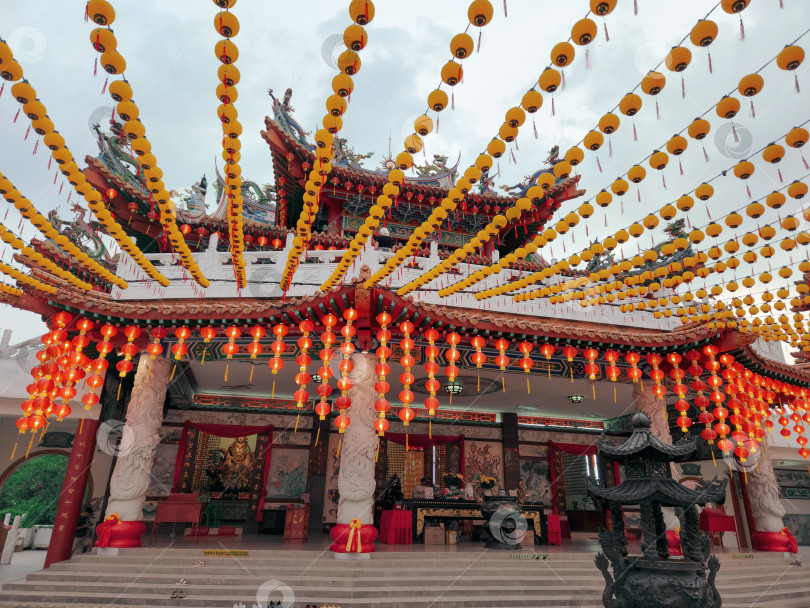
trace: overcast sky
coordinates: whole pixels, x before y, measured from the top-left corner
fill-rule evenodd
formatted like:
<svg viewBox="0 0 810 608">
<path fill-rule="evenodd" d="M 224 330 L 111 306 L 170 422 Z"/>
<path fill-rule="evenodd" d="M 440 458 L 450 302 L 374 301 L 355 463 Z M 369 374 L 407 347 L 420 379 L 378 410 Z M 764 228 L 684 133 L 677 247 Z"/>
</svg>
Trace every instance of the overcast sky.
<svg viewBox="0 0 810 608">
<path fill-rule="evenodd" d="M 117 17 L 112 27 L 128 66 L 126 71 L 167 187 L 183 191 L 205 173 L 211 179 L 222 148 L 216 109 L 215 6 L 211 1 L 115 1 Z M 320 122 L 335 70 L 331 59 L 343 48 L 339 37 L 349 22 L 347 2 L 318 0 L 282 3 L 254 0 L 239 0 L 233 10 L 240 21 L 238 66 L 241 72 L 236 104 L 243 127 L 242 167 L 244 177 L 262 184 L 273 182 L 270 152 L 259 134 L 270 111 L 269 87 L 279 96 L 292 85 L 295 115 L 306 130 L 314 130 Z M 514 184 L 539 167 L 553 144 L 564 150 L 576 143 L 608 111 L 716 4 L 712 1 L 682 0 L 677 3 L 639 0 L 639 15 L 633 16 L 633 2 L 623 0 L 606 21 L 611 41 L 605 41 L 603 20 L 598 18 L 599 34 L 590 47 L 591 71 L 586 68 L 584 48 L 578 47 L 574 64 L 565 70 L 566 89 L 555 94 L 556 116 L 552 116 L 549 96 L 536 117 L 539 140 L 535 140 L 529 120 L 521 130 L 515 164 L 502 157 L 497 184 Z M 684 43 L 693 53 L 692 63 L 684 73 L 687 97 L 682 98 L 679 75 L 666 71 L 667 85 L 658 97 L 662 117 L 657 121 L 654 98 L 643 96 L 644 107 L 636 117 L 638 141 L 634 141 L 630 120 L 626 116 L 612 138 L 613 156 L 606 147 L 599 151 L 600 172 L 593 153 L 578 168 L 589 199 L 733 89 L 743 75 L 757 70 L 810 27 L 810 1 L 795 0 L 755 0 L 743 14 L 746 40 L 740 40 L 739 18 L 716 9 L 711 17 L 719 24 L 719 38 L 710 46 L 714 74 L 709 73 L 706 50 Z M 467 2 L 406 2 L 378 1 L 376 17 L 367 28 L 369 38 L 342 131 L 357 151 L 377 153 L 365 166 L 376 166 L 391 144 L 396 155 L 416 116 L 425 110 L 427 93 L 438 84 L 440 67 L 449 59 L 449 40 L 467 27 Z M 426 154 L 445 154 L 467 166 L 497 132 L 506 110 L 517 103 L 549 61 L 550 47 L 569 37 L 571 26 L 587 12 L 586 0 L 561 3 L 509 0 L 507 19 L 498 0 L 493 22 L 483 29 L 481 51 L 464 61 L 465 80 L 456 88 L 455 109 L 441 112 L 440 130 L 426 138 Z M 5 4 L 0 33 L 14 49 L 28 77 L 77 159 L 98 152 L 87 121 L 99 108 L 111 108 L 113 100 L 101 92 L 106 74 L 93 75 L 94 58 L 82 0 L 40 0 Z M 623 215 L 618 202 L 608 208 L 607 228 L 602 210 L 564 239 L 568 256 L 592 239 L 625 227 L 784 134 L 793 126 L 810 119 L 810 84 L 804 64 L 798 73 L 803 93 L 795 93 L 793 75 L 771 65 L 762 72 L 766 87 L 755 99 L 757 117 L 753 119 L 746 99 L 736 122 L 741 142 L 722 136 L 724 121 L 711 112 L 712 133 L 706 140 L 708 164 L 694 139 L 682 157 L 683 177 L 674 158 L 665 172 L 667 189 L 649 167 L 638 204 L 634 188 L 625 198 Z M 29 122 L 23 115 L 12 124 L 18 105 L 7 89 L 0 99 L 0 169 L 44 213 L 56 207 L 67 217 L 67 186 L 59 196 L 43 145 L 34 156 L 35 134 L 23 141 Z M 713 182 L 717 194 L 708 204 L 713 218 L 747 204 L 746 185 L 732 176 Z M 14 342 L 42 332 L 37 318 L 5 308 L 1 325 L 14 328 Z M 757 172 L 748 184 L 755 199 L 780 186 L 775 170 L 756 157 Z M 790 150 L 780 166 L 786 183 L 807 174 L 797 152 Z M 704 224 L 708 219 L 702 203 L 690 215 L 691 224 Z M 562 258 L 562 245 L 557 240 L 552 253 Z M 5 224 L 18 227 L 13 211 Z M 782 213 L 798 211 L 795 200 Z M 773 211 L 760 221 L 776 219 Z"/>
</svg>

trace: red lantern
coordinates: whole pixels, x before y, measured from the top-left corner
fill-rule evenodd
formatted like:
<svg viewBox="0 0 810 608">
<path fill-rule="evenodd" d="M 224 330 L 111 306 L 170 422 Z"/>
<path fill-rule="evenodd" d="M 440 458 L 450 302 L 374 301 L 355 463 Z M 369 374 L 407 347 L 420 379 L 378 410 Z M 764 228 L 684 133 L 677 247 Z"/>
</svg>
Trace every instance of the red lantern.
<svg viewBox="0 0 810 608">
<path fill-rule="evenodd" d="M 405 337 L 399 342 L 404 354 L 399 360 L 405 371 L 400 376 L 400 380 L 403 384 L 403 389 L 399 394 L 399 398 L 402 403 L 402 408 L 399 413 L 399 416 L 407 430 L 410 420 L 414 418 L 414 413 L 410 406 L 414 399 L 414 395 L 410 388 L 414 381 L 414 375 L 411 373 L 411 369 L 415 363 L 415 358 L 409 353 L 416 346 L 411 336 L 415 328 L 413 323 L 409 321 L 404 321 L 398 326 Z"/>
<path fill-rule="evenodd" d="M 299 372 L 295 377 L 295 381 L 301 388 L 293 394 L 296 401 L 296 407 L 300 409 L 304 408 L 304 402 L 310 397 L 306 391 L 306 386 L 311 376 L 305 371 L 311 359 L 308 354 L 308 350 L 312 345 L 312 341 L 309 337 L 310 332 L 314 330 L 314 325 L 312 321 L 308 320 L 304 320 L 299 323 L 299 329 L 303 335 L 296 341 L 301 353 L 295 358 L 299 368 Z M 296 432 L 298 422 L 296 422 Z"/>
<path fill-rule="evenodd" d="M 322 320 L 325 330 L 320 336 L 324 346 L 319 353 L 322 365 L 318 372 L 321 379 L 321 383 L 317 390 L 320 400 L 315 409 L 316 414 L 318 414 L 320 420 L 325 420 L 325 416 L 331 412 L 331 407 L 325 399 L 333 392 L 328 383 L 332 375 L 332 371 L 329 365 L 334 353 L 332 349 L 335 339 L 335 334 L 331 331 L 337 322 L 337 318 L 331 314 L 327 314 Z M 316 438 L 316 445 L 319 437 L 320 426 Z"/>
<path fill-rule="evenodd" d="M 456 332 L 451 332 L 446 336 L 446 340 L 451 347 L 445 352 L 445 356 L 449 364 L 445 369 L 445 372 L 448 378 L 448 386 L 453 385 L 460 372 L 459 368 L 456 366 L 456 362 L 460 359 L 460 354 L 456 347 L 461 342 L 461 337 Z M 449 403 L 452 404 L 453 390 L 450 391 Z"/>
<path fill-rule="evenodd" d="M 188 353 L 188 347 L 185 342 L 191 335 L 191 331 L 188 327 L 182 326 L 175 329 L 175 336 L 179 342 L 171 348 L 176 360 L 180 359 Z"/>
<path fill-rule="evenodd" d="M 338 381 L 338 387 L 341 391 L 341 396 L 336 400 L 335 405 L 340 414 L 335 421 L 340 434 L 344 432 L 350 422 L 349 417 L 345 415 L 346 410 L 351 406 L 351 398 L 347 395 L 352 386 L 352 380 L 348 377 L 353 368 L 353 364 L 351 360 L 351 356 L 355 350 L 355 348 L 351 341 L 356 333 L 356 328 L 351 324 L 357 319 L 358 315 L 355 309 L 349 308 L 343 311 L 343 317 L 346 323 L 341 329 L 341 334 L 344 338 L 344 342 L 340 348 L 343 358 L 339 365 L 341 373 L 341 377 Z M 342 424 L 337 424 L 337 419 L 342 419 Z"/>
<path fill-rule="evenodd" d="M 533 345 L 529 342 L 523 341 L 518 344 L 518 348 L 524 356 L 520 360 L 519 364 L 523 369 L 526 375 L 527 387 L 527 393 L 530 394 L 530 384 L 529 377 L 530 371 L 533 365 L 533 361 L 529 356 L 533 349 Z"/>
<path fill-rule="evenodd" d="M 277 339 L 272 344 L 270 349 L 274 352 L 273 357 L 267 362 L 273 375 L 273 380 L 271 396 L 274 397 L 275 383 L 277 373 L 283 368 L 284 364 L 281 358 L 281 354 L 286 351 L 286 346 L 282 338 L 288 334 L 288 328 L 283 324 L 278 324 L 273 327 L 273 332 Z"/>
<path fill-rule="evenodd" d="M 540 347 L 540 352 L 545 356 L 547 363 L 548 378 L 551 379 L 551 366 L 550 362 L 551 358 L 555 351 L 555 347 L 551 344 L 545 343 Z"/>
<path fill-rule="evenodd" d="M 486 339 L 480 336 L 473 337 L 471 342 L 476 351 L 472 356 L 472 361 L 476 366 L 479 371 L 486 360 L 486 355 L 481 351 L 486 344 Z M 477 391 L 480 392 L 480 370 L 477 374 Z"/>
<path fill-rule="evenodd" d="M 385 396 L 390 388 L 389 384 L 386 380 L 387 375 L 390 374 L 390 365 L 386 362 L 392 353 L 387 343 L 391 338 L 391 334 L 387 327 L 390 323 L 392 319 L 391 315 L 387 312 L 383 312 L 377 315 L 376 319 L 381 328 L 377 333 L 377 338 L 380 344 L 376 351 L 379 361 L 376 370 L 379 379 L 375 386 L 378 397 L 375 407 L 380 416 L 380 420 L 384 421 L 386 425 L 378 425 L 379 420 L 375 422 L 375 427 L 381 436 L 388 427 L 388 423 L 385 419 L 386 412 L 390 409 L 390 405 Z"/>
<path fill-rule="evenodd" d="M 147 350 L 152 360 L 161 355 L 163 351 L 163 347 L 160 342 L 166 335 L 166 330 L 161 327 L 156 327 L 151 329 L 150 333 L 151 341 L 147 348 Z"/>
<path fill-rule="evenodd" d="M 510 362 L 509 358 L 505 353 L 509 346 L 509 341 L 503 338 L 500 338 L 495 341 L 495 347 L 499 350 L 499 355 L 495 357 L 495 362 L 501 371 L 502 389 L 505 393 L 505 371 Z"/>
<path fill-rule="evenodd" d="M 425 354 L 428 360 L 425 364 L 425 370 L 428 375 L 428 379 L 424 385 L 431 397 L 426 398 L 424 404 L 430 418 L 434 416 L 435 412 L 438 407 L 438 401 L 435 396 L 440 387 L 439 381 L 435 379 L 435 374 L 439 372 L 439 367 L 436 361 L 439 351 L 438 347 L 434 344 L 439 337 L 439 332 L 434 328 L 429 328 L 424 334 L 430 345 L 425 348 Z M 429 434 L 432 434 L 432 420 L 429 423 Z"/>
<path fill-rule="evenodd" d="M 63 328 L 67 326 L 73 319 L 73 315 L 65 311 L 62 311 L 53 316 L 53 320 L 58 328 Z"/>
<path fill-rule="evenodd" d="M 127 338 L 128 342 L 121 347 L 121 351 L 124 355 L 125 359 L 117 363 L 116 368 L 119 372 L 119 377 L 124 378 L 133 369 L 133 365 L 131 362 L 132 357 L 138 352 L 138 347 L 132 342 L 139 337 L 141 332 L 139 328 L 135 326 L 127 326 L 124 331 Z M 120 383 L 119 385 L 119 394 L 120 392 Z"/>
</svg>

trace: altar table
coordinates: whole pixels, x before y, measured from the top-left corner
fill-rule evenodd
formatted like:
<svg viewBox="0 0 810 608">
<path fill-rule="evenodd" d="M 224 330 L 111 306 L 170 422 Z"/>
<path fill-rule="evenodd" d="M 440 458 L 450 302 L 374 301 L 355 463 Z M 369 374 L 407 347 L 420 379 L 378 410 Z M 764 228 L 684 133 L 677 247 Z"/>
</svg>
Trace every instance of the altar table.
<svg viewBox="0 0 810 608">
<path fill-rule="evenodd" d="M 479 502 L 471 500 L 414 499 L 404 499 L 402 504 L 412 512 L 413 530 L 414 541 L 424 532 L 425 518 L 473 520 L 484 519 Z M 522 507 L 523 515 L 526 519 L 531 521 L 540 545 L 548 544 L 547 533 L 547 524 L 543 505 L 538 503 L 524 503 Z"/>
</svg>

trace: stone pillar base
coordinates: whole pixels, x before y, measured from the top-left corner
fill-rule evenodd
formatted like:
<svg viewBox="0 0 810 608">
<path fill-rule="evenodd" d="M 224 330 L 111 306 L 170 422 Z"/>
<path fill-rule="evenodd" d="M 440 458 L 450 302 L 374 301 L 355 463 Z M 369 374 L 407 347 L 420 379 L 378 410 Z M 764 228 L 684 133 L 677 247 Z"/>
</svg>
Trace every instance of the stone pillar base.
<svg viewBox="0 0 810 608">
<path fill-rule="evenodd" d="M 753 532 L 752 539 L 753 548 L 758 551 L 783 552 L 798 553 L 798 546 L 791 532 L 786 528 L 779 532 Z"/>
<path fill-rule="evenodd" d="M 138 548 L 142 546 L 141 537 L 146 531 L 146 525 L 141 521 L 120 521 L 116 523 L 103 523 L 97 526 L 97 533 L 99 538 L 96 544 L 97 547 L 124 548 Z"/>
<path fill-rule="evenodd" d="M 348 555 L 369 554 L 375 550 L 374 542 L 378 535 L 378 530 L 372 525 L 365 524 L 355 531 L 354 535 L 349 542 L 352 529 L 349 524 L 338 524 L 331 529 L 330 536 L 334 542 L 330 547 L 330 550 L 335 553 Z M 347 550 L 347 543 L 349 546 Z"/>
</svg>

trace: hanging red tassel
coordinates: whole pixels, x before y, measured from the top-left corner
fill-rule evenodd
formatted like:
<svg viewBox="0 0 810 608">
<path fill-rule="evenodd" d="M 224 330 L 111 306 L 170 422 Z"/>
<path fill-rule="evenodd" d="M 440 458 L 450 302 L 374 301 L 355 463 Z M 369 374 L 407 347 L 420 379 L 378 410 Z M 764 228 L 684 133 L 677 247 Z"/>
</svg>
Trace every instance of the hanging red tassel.
<svg viewBox="0 0 810 608">
<path fill-rule="evenodd" d="M 733 122 L 731 123 L 732 127 L 732 132 L 734 137 L 735 143 L 738 143 L 739 141 L 739 137 L 736 131 L 736 129 Z"/>
<path fill-rule="evenodd" d="M 532 119 L 534 135 L 535 139 L 537 139 L 539 138 L 537 129 L 534 115 L 533 114 Z"/>
<path fill-rule="evenodd" d="M 744 25 L 740 14 L 740 30 L 741 40 L 745 41 L 745 34 Z"/>
<path fill-rule="evenodd" d="M 24 138 L 24 140 L 25 142 L 28 138 L 30 133 L 31 127 L 31 125 L 30 124 L 26 131 Z"/>
<path fill-rule="evenodd" d="M 514 142 L 516 150 L 520 151 L 519 150 L 519 147 L 517 138 L 515 136 Z"/>
<path fill-rule="evenodd" d="M 436 131 L 437 135 L 439 132 L 440 116 L 441 115 L 437 116 L 436 127 Z M 423 154 L 425 154 L 424 147 L 423 149 Z"/>
<path fill-rule="evenodd" d="M 681 160 L 680 158 L 678 159 L 679 165 L 680 175 L 684 175 L 684 172 L 682 166 Z"/>
<path fill-rule="evenodd" d="M 634 15 L 638 16 L 638 5 L 637 0 L 634 0 Z"/>
<path fill-rule="evenodd" d="M 656 107 L 656 112 L 657 120 L 659 120 L 661 119 L 661 115 L 660 111 L 657 96 L 655 101 Z"/>
<path fill-rule="evenodd" d="M 20 113 L 21 109 L 22 108 L 18 108 L 18 110 L 13 120 L 13 123 L 16 123 Z"/>
<path fill-rule="evenodd" d="M 480 29 L 479 30 L 479 34 L 477 48 L 477 52 L 480 52 L 481 46 L 482 37 L 482 33 Z"/>
<path fill-rule="evenodd" d="M 517 164 L 516 162 L 516 158 L 513 150 L 510 147 L 510 152 L 513 163 L 513 164 Z"/>
<path fill-rule="evenodd" d="M 0 96 L 1 98 L 5 87 L 5 80 L 0 87 Z"/>
<path fill-rule="evenodd" d="M 706 150 L 705 145 L 703 146 L 702 146 L 704 158 L 707 163 L 709 162 L 709 158 Z"/>
<path fill-rule="evenodd" d="M 795 71 L 794 70 L 794 75 L 795 89 L 797 94 L 801 92 L 799 83 L 797 75 Z"/>
<path fill-rule="evenodd" d="M 590 58 L 589 47 L 586 47 L 586 66 L 588 70 L 592 69 L 591 59 Z"/>
<path fill-rule="evenodd" d="M 613 139 L 609 138 L 609 157 L 612 158 L 613 154 L 612 144 L 612 140 Z"/>
<path fill-rule="evenodd" d="M 565 74 L 564 70 L 561 70 L 561 90 L 565 90 L 566 88 L 566 81 Z"/>
<path fill-rule="evenodd" d="M 32 155 L 34 155 L 37 153 L 39 141 L 39 137 L 36 142 L 33 150 Z"/>
<path fill-rule="evenodd" d="M 451 89 L 451 111 L 454 111 L 455 109 L 454 94 L 454 89 Z"/>
<path fill-rule="evenodd" d="M 609 42 L 610 40 L 609 34 L 606 22 L 603 17 L 603 26 L 604 28 L 606 41 Z"/>
<path fill-rule="evenodd" d="M 94 78 L 97 74 L 98 60 L 98 55 L 96 55 L 94 66 L 94 73 L 93 71 Z"/>
<path fill-rule="evenodd" d="M 709 69 L 710 73 L 713 73 L 712 65 L 712 61 L 710 51 L 708 53 L 708 59 Z"/>
<path fill-rule="evenodd" d="M 662 171 L 662 182 L 664 189 L 668 189 L 667 188 L 665 177 L 665 176 Z"/>
<path fill-rule="evenodd" d="M 598 156 L 596 157 L 597 163 L 597 165 L 600 172 L 601 174 L 602 170 L 601 164 L 598 157 Z"/>
<path fill-rule="evenodd" d="M 641 203 L 640 188 L 637 188 L 637 198 L 639 203 Z"/>
<path fill-rule="evenodd" d="M 105 80 L 101 93 L 102 95 L 106 92 L 108 84 L 108 76 Z"/>
<path fill-rule="evenodd" d="M 809 166 L 807 161 L 804 157 L 803 155 L 801 156 L 803 163 L 803 164 L 806 170 L 810 170 L 810 166 Z"/>
<path fill-rule="evenodd" d="M 778 166 L 777 168 L 778 176 L 780 184 L 781 183 L 783 183 L 783 179 L 780 168 Z"/>
<path fill-rule="evenodd" d="M 636 126 L 633 119 L 632 125 L 633 123 L 633 131 L 634 141 L 638 141 Z"/>
<path fill-rule="evenodd" d="M 504 16 L 507 17 L 508 17 L 507 8 L 507 0 L 504 0 Z"/>
<path fill-rule="evenodd" d="M 750 101 L 751 111 L 751 116 L 752 118 L 756 118 L 756 116 L 754 104 L 753 100 Z"/>
<path fill-rule="evenodd" d="M 751 192 L 749 187 L 747 183 L 746 184 L 746 189 L 749 200 L 753 199 L 752 198 Z"/>
<path fill-rule="evenodd" d="M 555 116 L 555 101 L 553 96 L 552 99 L 552 116 Z"/>
<path fill-rule="evenodd" d="M 682 95 L 682 98 L 685 98 L 686 94 L 685 89 L 685 81 L 682 73 L 681 72 Z"/>
</svg>

